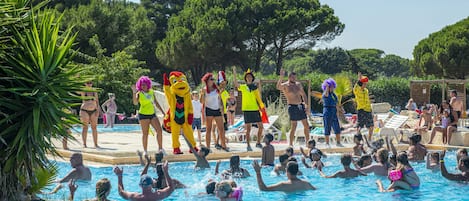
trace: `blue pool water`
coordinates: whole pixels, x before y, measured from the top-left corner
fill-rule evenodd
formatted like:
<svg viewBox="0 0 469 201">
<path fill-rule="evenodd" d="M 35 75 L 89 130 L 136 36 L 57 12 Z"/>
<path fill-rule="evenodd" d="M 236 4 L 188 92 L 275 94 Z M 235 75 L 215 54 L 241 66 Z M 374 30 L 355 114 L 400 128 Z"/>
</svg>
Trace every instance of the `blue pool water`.
<svg viewBox="0 0 469 201">
<path fill-rule="evenodd" d="M 302 193 L 288 194 L 277 192 L 265 192 L 259 191 L 256 180 L 254 171 L 251 165 L 252 160 L 245 159 L 241 161 L 241 166 L 247 168 L 252 176 L 245 179 L 235 179 L 238 185 L 243 187 L 244 191 L 243 200 L 248 201 L 254 200 L 258 201 L 277 200 L 387 200 L 469 200 L 468 192 L 469 190 L 469 184 L 449 181 L 442 177 L 440 172 L 433 173 L 425 168 L 425 163 L 413 163 L 412 165 L 420 177 L 422 183 L 420 189 L 413 191 L 399 191 L 391 193 L 379 193 L 375 184 L 376 179 L 382 179 L 386 188 L 390 182 L 385 178 L 372 175 L 349 179 L 327 179 L 320 177 L 317 170 L 306 169 L 302 164 L 299 169 L 304 173 L 303 177 L 312 183 L 319 190 Z M 170 163 L 170 173 L 171 177 L 179 180 L 190 188 L 175 190 L 171 196 L 164 200 L 218 200 L 214 197 L 207 196 L 205 197 L 196 196 L 200 192 L 205 192 L 205 185 L 208 179 L 217 177 L 213 176 L 215 161 L 211 161 L 211 170 L 194 171 L 193 162 L 184 162 Z M 76 195 L 75 200 L 81 200 L 94 197 L 95 193 L 95 184 L 98 179 L 106 177 L 111 180 L 112 188 L 110 199 L 115 200 L 124 200 L 118 195 L 117 186 L 117 178 L 112 171 L 112 167 L 107 167 L 99 168 L 91 167 L 93 174 L 93 178 L 91 182 L 77 182 L 78 188 Z M 138 185 L 140 172 L 144 167 L 133 165 L 124 166 L 124 186 L 127 191 L 131 191 L 142 192 Z M 340 164 L 338 155 L 333 155 L 324 160 L 326 167 L 324 171 L 328 176 L 343 167 Z M 264 182 L 268 185 L 287 179 L 285 175 L 275 176 L 271 173 L 272 168 L 264 168 L 262 171 Z M 43 198 L 54 200 L 66 200 L 69 194 L 68 186 L 64 183 L 67 187 L 61 190 L 58 194 L 43 196 Z M 455 172 L 455 156 L 454 152 L 449 152 L 446 158 L 446 164 L 450 172 Z M 68 163 L 58 163 L 60 170 L 59 177 L 63 177 L 70 168 Z M 229 167 L 228 161 L 223 161 L 220 167 L 220 171 Z M 156 178 L 155 170 L 149 170 L 149 174 Z"/>
<path fill-rule="evenodd" d="M 107 127 L 109 128 L 104 128 L 104 125 L 100 124 L 98 124 L 97 129 L 98 133 L 109 132 L 140 132 L 141 130 L 141 128 L 139 124 L 120 124 L 114 125 L 114 127 L 113 128 Z M 82 127 L 80 126 L 75 126 L 72 128 L 72 132 L 79 133 L 83 132 L 82 131 Z M 89 125 L 88 130 L 89 134 L 91 132 L 91 128 Z"/>
</svg>

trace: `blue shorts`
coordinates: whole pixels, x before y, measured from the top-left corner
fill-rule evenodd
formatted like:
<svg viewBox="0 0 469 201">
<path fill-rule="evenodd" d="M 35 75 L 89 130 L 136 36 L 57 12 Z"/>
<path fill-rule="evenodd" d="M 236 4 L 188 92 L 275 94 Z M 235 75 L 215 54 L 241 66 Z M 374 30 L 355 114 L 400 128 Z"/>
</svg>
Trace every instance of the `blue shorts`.
<svg viewBox="0 0 469 201">
<path fill-rule="evenodd" d="M 194 118 L 192 124 L 192 129 L 194 130 L 196 129 L 201 130 L 201 118 Z"/>
</svg>

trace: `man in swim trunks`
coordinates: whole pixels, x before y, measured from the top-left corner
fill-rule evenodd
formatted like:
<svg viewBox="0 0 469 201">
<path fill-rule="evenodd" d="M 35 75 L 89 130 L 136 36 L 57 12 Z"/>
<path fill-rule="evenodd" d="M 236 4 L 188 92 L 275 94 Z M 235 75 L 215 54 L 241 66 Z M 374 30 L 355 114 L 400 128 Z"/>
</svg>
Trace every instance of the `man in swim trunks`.
<svg viewBox="0 0 469 201">
<path fill-rule="evenodd" d="M 290 146 L 293 146 L 294 136 L 297 126 L 297 122 L 301 121 L 303 125 L 305 139 L 307 143 L 309 140 L 309 125 L 307 119 L 307 105 L 305 101 L 308 100 L 304 91 L 301 83 L 296 81 L 296 73 L 293 72 L 288 75 L 288 81 L 282 83 L 283 77 L 285 74 L 285 72 L 282 68 L 280 71 L 280 75 L 279 79 L 277 83 L 277 89 L 284 93 L 287 100 L 288 108 L 288 113 L 290 117 L 291 125 L 289 140 Z"/>
<path fill-rule="evenodd" d="M 82 154 L 80 153 L 73 153 L 70 158 L 70 164 L 73 169 L 63 178 L 56 181 L 59 183 L 67 182 L 73 179 L 76 180 L 83 180 L 90 181 L 92 177 L 92 174 L 89 168 L 83 165 L 83 161 Z"/>
</svg>

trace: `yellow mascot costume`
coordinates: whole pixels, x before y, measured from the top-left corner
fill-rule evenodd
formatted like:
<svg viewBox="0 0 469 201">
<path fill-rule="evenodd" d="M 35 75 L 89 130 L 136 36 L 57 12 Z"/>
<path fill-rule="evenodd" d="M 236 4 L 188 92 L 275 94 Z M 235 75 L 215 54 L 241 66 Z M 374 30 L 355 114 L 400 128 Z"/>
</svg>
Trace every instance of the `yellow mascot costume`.
<svg viewBox="0 0 469 201">
<path fill-rule="evenodd" d="M 170 131 L 172 135 L 172 140 L 173 154 L 184 154 L 180 149 L 179 135 L 182 128 L 183 133 L 189 142 L 192 146 L 197 151 L 196 143 L 194 139 L 192 127 L 193 117 L 193 109 L 191 99 L 190 91 L 190 87 L 185 76 L 182 72 L 174 71 L 169 74 L 169 80 L 166 74 L 163 75 L 164 83 L 164 93 L 169 105 L 169 109 L 164 119 L 164 126 L 165 130 Z"/>
</svg>

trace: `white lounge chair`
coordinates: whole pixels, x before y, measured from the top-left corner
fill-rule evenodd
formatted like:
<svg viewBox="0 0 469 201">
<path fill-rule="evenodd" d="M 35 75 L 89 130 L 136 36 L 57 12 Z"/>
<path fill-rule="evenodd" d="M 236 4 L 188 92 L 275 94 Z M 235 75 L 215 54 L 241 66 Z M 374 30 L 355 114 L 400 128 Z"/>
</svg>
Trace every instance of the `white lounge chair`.
<svg viewBox="0 0 469 201">
<path fill-rule="evenodd" d="M 399 138 L 398 137 L 399 128 L 407 121 L 409 117 L 408 116 L 398 115 L 393 115 L 390 119 L 386 121 L 383 128 L 380 128 L 380 129 L 377 135 L 374 135 L 378 138 L 381 138 L 383 135 L 389 137 L 389 138 L 393 137 L 397 138 L 396 139 L 397 142 Z"/>
<path fill-rule="evenodd" d="M 236 138 L 235 139 L 235 141 L 239 141 L 240 137 L 242 140 L 240 141 L 244 142 L 246 139 L 246 133 L 244 127 L 244 120 L 242 120 L 242 124 L 234 124 L 237 125 L 236 129 L 229 129 L 229 131 L 227 131 L 226 136 L 230 139 Z M 269 123 L 264 123 L 263 125 L 264 129 L 264 133 L 269 132 L 274 135 L 274 141 L 276 136 L 277 136 L 277 141 L 281 141 L 281 131 L 274 127 L 273 125 L 278 118 L 278 115 L 272 115 L 268 117 L 269 121 Z M 254 136 L 258 136 L 257 135 L 258 128 L 254 127 L 251 127 L 251 133 L 250 137 L 252 142 Z"/>
</svg>

